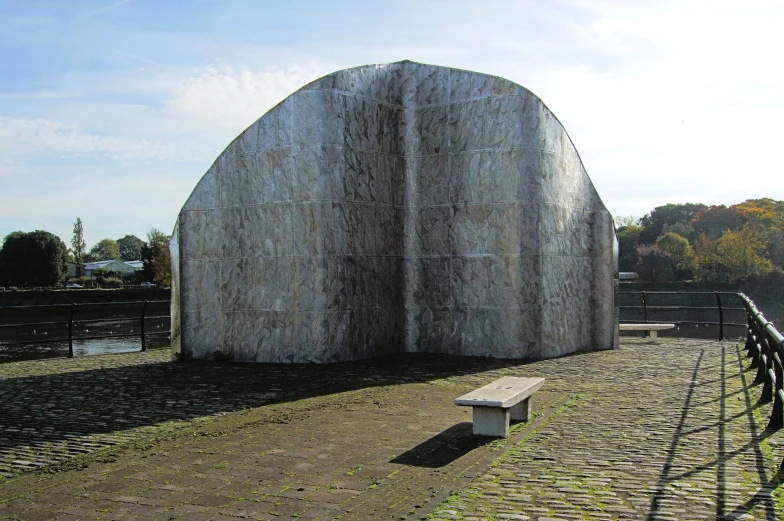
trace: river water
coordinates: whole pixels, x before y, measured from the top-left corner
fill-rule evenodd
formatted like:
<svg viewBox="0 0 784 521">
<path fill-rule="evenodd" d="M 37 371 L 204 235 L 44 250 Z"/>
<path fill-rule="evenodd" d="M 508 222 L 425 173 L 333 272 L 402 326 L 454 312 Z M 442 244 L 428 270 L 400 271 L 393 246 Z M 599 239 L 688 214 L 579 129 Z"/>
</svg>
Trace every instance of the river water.
<svg viewBox="0 0 784 521">
<path fill-rule="evenodd" d="M 0 363 L 37 359 L 63 357 L 68 356 L 68 329 L 66 323 L 70 316 L 70 305 L 44 308 L 12 307 L 0 308 L 0 325 L 11 324 L 25 324 L 24 326 L 0 327 Z M 75 357 L 103 354 L 141 351 L 141 305 L 94 305 L 77 307 L 74 313 L 73 344 Z M 170 320 L 168 316 L 168 303 L 149 304 L 145 316 L 145 337 L 147 349 L 164 349 L 170 347 Z M 107 337 L 98 339 L 90 338 L 96 336 Z"/>
<path fill-rule="evenodd" d="M 68 342 L 63 342 L 14 345 L 6 345 L 0 344 L 0 363 L 49 358 L 68 357 Z M 105 354 L 132 352 L 137 352 L 141 350 L 141 344 L 139 338 L 119 338 L 115 339 L 107 338 L 108 339 L 80 340 L 74 340 L 74 356 L 76 357 Z M 168 335 L 151 335 L 146 338 L 146 346 L 148 350 L 155 349 L 170 349 L 170 339 Z"/>
</svg>

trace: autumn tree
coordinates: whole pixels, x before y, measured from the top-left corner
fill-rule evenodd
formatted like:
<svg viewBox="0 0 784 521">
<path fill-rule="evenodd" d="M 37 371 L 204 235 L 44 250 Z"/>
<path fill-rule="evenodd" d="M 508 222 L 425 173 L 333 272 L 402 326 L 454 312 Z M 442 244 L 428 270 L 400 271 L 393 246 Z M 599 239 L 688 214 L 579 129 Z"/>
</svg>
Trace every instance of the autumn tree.
<svg viewBox="0 0 784 521">
<path fill-rule="evenodd" d="M 168 244 L 160 246 L 157 255 L 153 257 L 152 261 L 153 281 L 158 285 L 164 287 L 169 287 L 171 283 L 171 256 Z"/>
<path fill-rule="evenodd" d="M 765 254 L 765 244 L 758 233 L 747 227 L 737 231 L 729 230 L 723 233 L 718 240 L 712 241 L 706 236 L 701 236 L 700 245 L 695 244 L 695 249 L 697 253 L 698 276 L 700 280 L 715 283 L 735 284 L 764 276 L 772 270 L 772 264 Z"/>
<path fill-rule="evenodd" d="M 732 207 L 729 208 L 723 205 L 714 205 L 700 211 L 695 217 L 692 222 L 692 226 L 698 234 L 703 233 L 712 238 L 717 239 L 727 230 L 733 231 L 738 230 L 744 226 L 748 220 L 744 214 Z"/>
</svg>

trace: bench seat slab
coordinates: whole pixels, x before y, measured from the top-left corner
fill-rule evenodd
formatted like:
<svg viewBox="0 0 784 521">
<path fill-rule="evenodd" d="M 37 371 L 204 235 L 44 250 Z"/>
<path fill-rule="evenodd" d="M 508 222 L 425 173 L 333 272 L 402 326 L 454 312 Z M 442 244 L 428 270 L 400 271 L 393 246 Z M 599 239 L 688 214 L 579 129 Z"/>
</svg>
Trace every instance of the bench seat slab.
<svg viewBox="0 0 784 521">
<path fill-rule="evenodd" d="M 484 407 L 494 407 L 509 408 L 529 397 L 544 384 L 544 378 L 503 377 L 499 380 L 456 398 L 454 403 L 461 406 Z"/>
<path fill-rule="evenodd" d="M 662 330 L 671 329 L 675 327 L 675 324 L 657 323 L 627 323 L 619 325 L 619 331 L 644 331 L 648 332 L 650 339 L 655 340 L 657 339 L 657 331 Z"/>
</svg>

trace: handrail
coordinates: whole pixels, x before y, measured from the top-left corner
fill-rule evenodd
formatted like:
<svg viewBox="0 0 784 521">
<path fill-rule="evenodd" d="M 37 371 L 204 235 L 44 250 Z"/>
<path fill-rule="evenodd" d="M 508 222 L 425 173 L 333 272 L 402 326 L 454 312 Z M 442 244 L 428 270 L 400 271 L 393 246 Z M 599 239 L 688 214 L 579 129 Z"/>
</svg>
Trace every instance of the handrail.
<svg viewBox="0 0 784 521">
<path fill-rule="evenodd" d="M 710 292 L 674 291 L 620 291 L 618 295 L 641 295 L 642 305 L 632 305 L 618 306 L 622 309 L 643 309 L 643 323 L 649 323 L 649 310 L 717 310 L 717 321 L 683 321 L 667 320 L 668 323 L 673 323 L 677 325 L 719 325 L 719 340 L 725 340 L 724 330 L 725 326 L 746 327 L 746 323 L 729 322 L 725 320 L 724 311 L 745 311 L 745 307 L 728 307 L 722 301 L 722 296 L 729 296 L 740 297 L 740 293 L 718 291 Z M 694 306 L 650 305 L 649 295 L 694 295 L 711 296 L 715 298 L 716 306 Z"/>
<path fill-rule="evenodd" d="M 776 430 L 784 427 L 784 336 L 764 316 L 756 307 L 752 300 L 743 294 L 739 294 L 746 310 L 748 325 L 747 337 L 744 349 L 751 360 L 750 368 L 757 370 L 752 386 L 762 384 L 763 388 L 760 396 L 759 403 L 773 403 L 772 411 L 767 428 L 771 430 Z"/>
<path fill-rule="evenodd" d="M 68 341 L 68 358 L 74 358 L 73 342 L 74 338 L 74 325 L 83 324 L 108 323 L 119 323 L 139 321 L 140 327 L 140 333 L 123 333 L 104 335 L 79 336 L 75 338 L 80 340 L 127 337 L 139 337 L 141 341 L 141 351 L 147 351 L 146 336 L 153 335 L 170 334 L 170 330 L 162 331 L 147 331 L 145 325 L 147 320 L 170 318 L 169 315 L 147 315 L 148 304 L 155 304 L 170 303 L 170 300 L 146 300 L 140 301 L 105 302 L 33 305 L 7 306 L 0 306 L 0 312 L 7 309 L 38 309 L 59 307 L 68 309 L 68 320 L 60 321 L 48 321 L 4 324 L 0 324 L 0 329 L 39 326 L 55 326 L 60 325 L 67 326 L 67 337 L 56 337 L 44 340 L 29 340 L 4 343 L 0 345 L 7 346 L 25 344 L 38 344 Z M 120 305 L 124 306 L 135 305 L 141 305 L 141 312 L 139 318 L 104 318 L 75 320 L 75 313 L 77 308 L 83 308 L 91 306 L 117 306 Z"/>
</svg>

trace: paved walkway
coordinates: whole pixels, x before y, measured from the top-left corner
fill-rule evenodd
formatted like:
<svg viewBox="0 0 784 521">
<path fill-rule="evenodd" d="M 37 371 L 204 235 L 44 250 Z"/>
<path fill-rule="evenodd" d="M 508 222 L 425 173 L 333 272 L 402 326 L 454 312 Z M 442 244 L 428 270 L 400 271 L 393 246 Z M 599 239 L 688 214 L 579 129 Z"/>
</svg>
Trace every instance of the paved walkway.
<svg viewBox="0 0 784 521">
<path fill-rule="evenodd" d="M 784 510 L 784 486 L 775 489 L 777 464 L 784 458 L 784 432 L 764 432 L 769 406 L 756 406 L 759 389 L 747 387 L 750 377 L 734 343 L 663 338 L 657 344 L 626 337 L 618 351 L 583 354 L 528 364 L 462 357 L 418 356 L 326 366 L 223 365 L 208 363 L 169 363 L 165 352 L 0 364 L 0 473 L 0 518 L 21 519 L 360 519 L 593 519 L 780 519 Z M 548 380 L 535 399 L 533 422 L 516 425 L 507 440 L 488 441 L 470 435 L 470 410 L 452 406 L 453 397 L 504 375 L 543 376 Z"/>
</svg>

